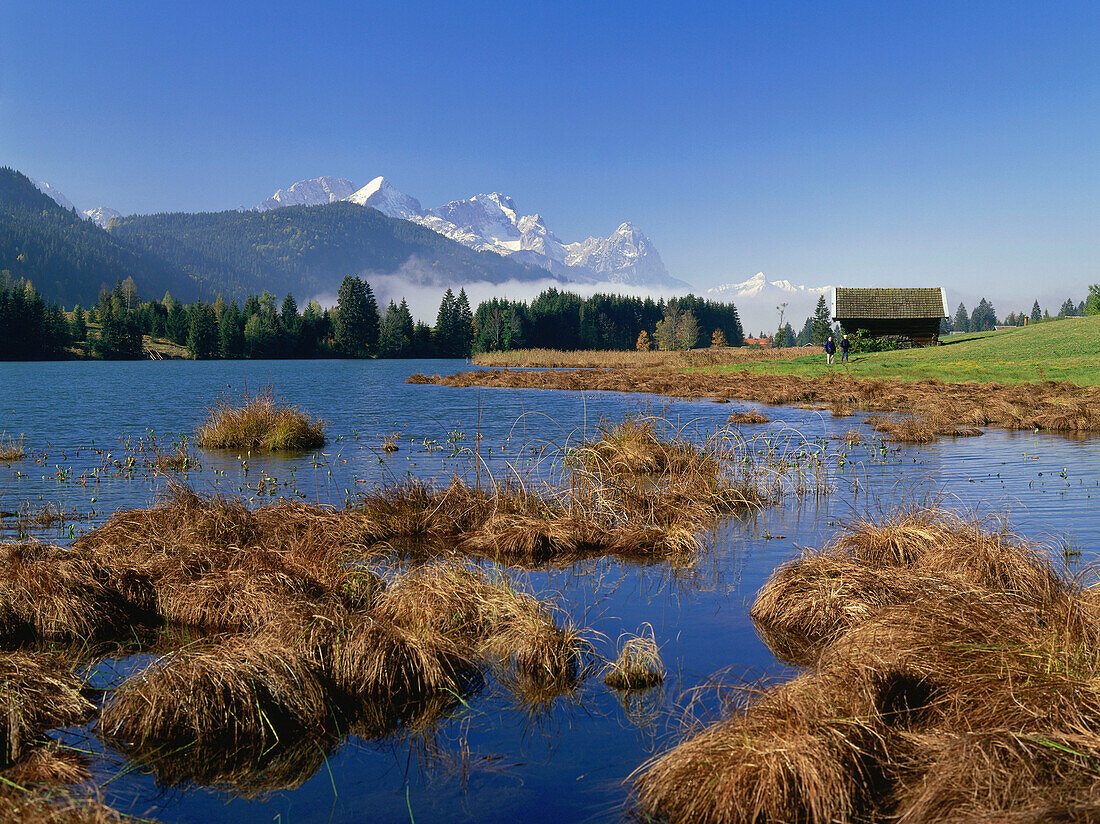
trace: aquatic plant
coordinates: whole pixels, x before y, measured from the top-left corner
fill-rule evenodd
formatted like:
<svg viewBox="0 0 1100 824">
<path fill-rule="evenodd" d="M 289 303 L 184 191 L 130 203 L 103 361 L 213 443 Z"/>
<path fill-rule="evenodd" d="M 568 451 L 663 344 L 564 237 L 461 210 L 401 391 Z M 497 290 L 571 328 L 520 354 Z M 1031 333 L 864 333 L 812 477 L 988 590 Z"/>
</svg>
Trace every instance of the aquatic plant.
<svg viewBox="0 0 1100 824">
<path fill-rule="evenodd" d="M 735 412 L 730 415 L 727 422 L 731 424 L 740 425 L 756 425 L 768 423 L 769 418 L 758 411 L 754 410 L 743 411 Z"/>
<path fill-rule="evenodd" d="M 633 690 L 646 689 L 662 683 L 664 679 L 664 671 L 658 648 L 650 626 L 648 634 L 629 635 L 621 638 L 618 656 L 608 667 L 604 679 L 606 685 L 617 690 Z"/>
<path fill-rule="evenodd" d="M 209 415 L 196 434 L 195 443 L 202 448 L 234 448 L 251 450 L 312 449 L 325 445 L 323 421 L 310 418 L 298 408 L 279 402 L 272 387 L 268 386 L 252 396 L 246 392 L 236 404 L 224 399 L 210 410 Z"/>
<path fill-rule="evenodd" d="M 0 766 L 7 766 L 20 761 L 48 729 L 80 723 L 88 719 L 94 710 L 93 705 L 81 695 L 82 684 L 57 656 L 26 651 L 0 651 Z"/>
<path fill-rule="evenodd" d="M 1095 592 L 1056 573 L 1042 549 L 989 526 L 930 508 L 913 508 L 876 523 L 864 521 L 841 533 L 832 543 L 777 570 L 757 599 L 752 613 L 761 625 L 801 640 L 799 662 L 808 668 L 789 682 L 749 692 L 730 717 L 695 733 L 641 768 L 633 778 L 639 812 L 668 821 L 855 821 L 889 819 L 903 822 L 1089 820 L 1099 814 L 1100 704 L 1095 684 L 1100 683 L 1100 613 Z"/>
<path fill-rule="evenodd" d="M 16 439 L 6 435 L 0 435 L 0 461 L 8 462 L 21 461 L 26 457 L 23 438 Z"/>
</svg>

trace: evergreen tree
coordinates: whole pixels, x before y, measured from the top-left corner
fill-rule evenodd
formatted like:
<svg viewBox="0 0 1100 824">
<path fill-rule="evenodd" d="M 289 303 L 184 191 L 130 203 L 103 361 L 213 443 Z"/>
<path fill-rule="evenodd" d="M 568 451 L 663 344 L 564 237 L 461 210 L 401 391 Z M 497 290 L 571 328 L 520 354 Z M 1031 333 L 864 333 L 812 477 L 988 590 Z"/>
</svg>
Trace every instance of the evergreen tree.
<svg viewBox="0 0 1100 824">
<path fill-rule="evenodd" d="M 818 300 L 812 320 L 812 333 L 811 342 L 816 346 L 823 346 L 827 338 L 833 333 L 831 317 L 825 297 L 821 295 Z M 792 345 L 795 337 L 791 335 L 790 340 Z"/>
<path fill-rule="evenodd" d="M 238 307 L 236 301 L 232 301 L 223 311 L 219 320 L 218 339 L 219 352 L 223 358 L 241 358 L 244 353 L 244 319 Z"/>
<path fill-rule="evenodd" d="M 336 313 L 334 321 L 334 333 L 337 352 L 346 357 L 369 357 L 373 352 L 370 330 L 371 320 L 365 284 L 358 277 L 348 275 L 344 278 L 338 291 Z"/>
<path fill-rule="evenodd" d="M 440 304 L 433 333 L 439 353 L 442 357 L 457 357 L 459 348 L 458 333 L 459 320 L 456 300 L 451 289 L 447 287 Z"/>
<path fill-rule="evenodd" d="M 968 330 L 972 332 L 991 331 L 996 327 L 996 314 L 992 305 L 984 298 L 982 298 L 971 314 Z"/>
<path fill-rule="evenodd" d="M 970 331 L 969 316 L 965 307 L 961 301 L 955 315 L 953 322 L 953 331 L 957 333 Z"/>
<path fill-rule="evenodd" d="M 190 322 L 186 311 L 180 301 L 168 297 L 171 302 L 167 316 L 165 333 L 167 338 L 174 343 L 181 345 L 185 345 L 190 329 Z"/>
<path fill-rule="evenodd" d="M 474 337 L 474 315 L 463 287 L 462 287 L 456 300 L 457 327 L 455 334 L 454 356 L 468 358 L 471 353 Z"/>
<path fill-rule="evenodd" d="M 74 308 L 70 332 L 72 339 L 78 342 L 83 342 L 87 340 L 87 328 L 85 314 L 79 303 Z"/>
<path fill-rule="evenodd" d="M 398 306 L 391 300 L 380 324 L 378 349 L 380 357 L 387 358 L 397 358 L 406 357 L 411 346 L 411 336 L 406 334 L 406 327 L 402 313 Z"/>
<path fill-rule="evenodd" d="M 1042 318 L 1041 310 L 1038 301 L 1035 299 L 1030 315 L 1030 322 L 1035 323 L 1040 322 Z"/>
<path fill-rule="evenodd" d="M 298 338 L 300 333 L 301 321 L 296 302 L 292 295 L 288 292 L 282 304 L 279 316 L 279 327 L 281 331 L 283 355 L 288 356 L 293 356 L 297 354 L 298 348 Z"/>
<path fill-rule="evenodd" d="M 219 325 L 213 307 L 200 301 L 196 301 L 191 307 L 188 313 L 190 320 L 190 328 L 187 343 L 188 352 L 196 359 L 208 359 L 213 357 L 217 354 L 219 346 Z"/>
<path fill-rule="evenodd" d="M 1084 302 L 1083 311 L 1084 315 L 1092 316 L 1100 314 L 1100 284 L 1093 284 L 1089 286 L 1089 293 Z"/>
</svg>

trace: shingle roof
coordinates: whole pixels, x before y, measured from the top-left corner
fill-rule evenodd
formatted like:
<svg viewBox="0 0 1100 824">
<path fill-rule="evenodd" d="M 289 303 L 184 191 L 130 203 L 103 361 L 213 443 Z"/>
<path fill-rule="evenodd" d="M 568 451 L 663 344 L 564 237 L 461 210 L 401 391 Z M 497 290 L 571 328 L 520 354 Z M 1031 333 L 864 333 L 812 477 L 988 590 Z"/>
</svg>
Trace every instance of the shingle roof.
<svg viewBox="0 0 1100 824">
<path fill-rule="evenodd" d="M 838 287 L 836 291 L 834 318 L 941 318 L 946 316 L 943 294 L 941 288 L 854 288 Z"/>
</svg>

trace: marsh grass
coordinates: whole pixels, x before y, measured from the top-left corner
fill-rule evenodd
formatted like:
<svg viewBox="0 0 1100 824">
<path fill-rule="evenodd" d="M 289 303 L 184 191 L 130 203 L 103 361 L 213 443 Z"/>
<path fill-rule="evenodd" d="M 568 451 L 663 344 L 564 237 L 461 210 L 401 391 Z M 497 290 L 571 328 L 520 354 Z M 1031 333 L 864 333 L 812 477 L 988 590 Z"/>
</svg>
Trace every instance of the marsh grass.
<svg viewBox="0 0 1100 824">
<path fill-rule="evenodd" d="M 585 391 L 641 392 L 679 398 L 739 399 L 774 405 L 803 405 L 828 409 L 841 416 L 858 411 L 883 415 L 895 421 L 887 426 L 909 442 L 927 442 L 928 437 L 980 435 L 979 427 L 992 426 L 1012 430 L 1036 429 L 1070 433 L 1100 432 L 1100 388 L 1048 381 L 1013 384 L 946 383 L 938 379 L 908 380 L 854 377 L 840 374 L 814 375 L 759 374 L 747 371 L 676 371 L 672 369 L 621 369 L 607 370 L 483 370 L 440 377 L 417 376 L 416 381 L 451 386 L 520 387 Z"/>
<path fill-rule="evenodd" d="M 743 411 L 735 412 L 730 415 L 727 422 L 736 425 L 759 425 L 768 423 L 769 419 L 764 415 L 758 411 L 754 410 Z"/>
<path fill-rule="evenodd" d="M 17 439 L 7 435 L 0 435 L 0 461 L 7 462 L 13 462 L 25 459 L 26 453 L 24 446 L 24 438 L 21 436 Z"/>
<path fill-rule="evenodd" d="M 619 351 L 526 349 L 501 352 L 478 353 L 472 361 L 479 366 L 538 368 L 677 368 L 707 366 L 718 364 L 744 364 L 796 358 L 805 354 L 801 350 L 748 347 L 721 347 L 701 349 L 668 351 L 648 351 L 626 350 Z"/>
<path fill-rule="evenodd" d="M 232 448 L 252 450 L 307 450 L 323 446 L 325 442 L 323 421 L 309 417 L 296 407 L 281 403 L 277 398 L 272 387 L 268 386 L 251 396 L 246 391 L 242 398 L 235 402 L 224 399 L 212 408 L 207 418 L 196 434 L 195 443 L 202 448 Z"/>
<path fill-rule="evenodd" d="M 1001 527 L 925 507 L 905 510 L 883 520 L 855 523 L 826 546 L 776 570 L 751 610 L 769 645 L 784 636 L 776 654 L 799 662 L 806 669 L 789 682 L 761 688 L 723 720 L 693 732 L 684 742 L 646 764 L 633 777 L 640 812 L 667 821 L 785 821 L 852 822 L 885 819 L 905 822 L 1094 820 L 1100 812 L 1100 653 L 1100 619 L 1093 592 L 1054 570 L 1043 548 L 1014 537 Z M 792 637 L 797 640 L 797 657 L 790 655 Z"/>
<path fill-rule="evenodd" d="M 652 627 L 648 627 L 648 633 L 644 631 L 637 635 L 627 635 L 620 639 L 618 657 L 607 666 L 604 682 L 610 688 L 621 691 L 643 690 L 662 684 L 665 675 L 659 649 L 653 636 Z"/>
<path fill-rule="evenodd" d="M 12 650 L 0 652 L 0 766 L 9 766 L 18 762 L 34 750 L 34 745 L 43 742 L 45 730 L 81 723 L 91 717 L 95 707 L 82 696 L 82 684 L 58 657 L 44 653 Z"/>
</svg>

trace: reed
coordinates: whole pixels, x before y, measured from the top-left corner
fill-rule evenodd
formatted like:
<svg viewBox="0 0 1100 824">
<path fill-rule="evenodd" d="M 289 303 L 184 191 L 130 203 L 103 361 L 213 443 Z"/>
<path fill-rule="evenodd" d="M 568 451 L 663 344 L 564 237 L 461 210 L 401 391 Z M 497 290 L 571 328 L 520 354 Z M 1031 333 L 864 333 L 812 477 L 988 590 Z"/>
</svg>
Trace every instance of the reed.
<svg viewBox="0 0 1100 824">
<path fill-rule="evenodd" d="M 51 790 L 10 788 L 0 795 L 0 819 L 21 824 L 122 824 L 126 822 L 142 822 L 149 824 L 150 819 L 137 819 L 125 816 L 95 798 Z"/>
<path fill-rule="evenodd" d="M 727 419 L 728 424 L 741 425 L 759 425 L 768 423 L 769 418 L 758 411 L 754 410 L 733 412 Z"/>
<path fill-rule="evenodd" d="M 162 657 L 114 691 L 106 701 L 97 724 L 100 734 L 134 752 L 155 751 L 162 748 L 176 749 L 198 743 L 230 751 L 238 747 L 265 749 L 282 739 L 323 729 L 328 717 L 325 690 L 307 661 L 292 651 L 267 639 L 229 637 L 197 644 Z"/>
<path fill-rule="evenodd" d="M 196 434 L 195 442 L 199 447 L 211 449 L 228 448 L 255 450 L 304 450 L 318 448 L 325 444 L 323 421 L 310 418 L 298 408 L 279 402 L 272 387 L 268 386 L 255 395 L 246 394 L 236 404 L 224 399 L 211 409 L 207 418 Z"/>
<path fill-rule="evenodd" d="M 482 370 L 443 376 L 414 376 L 410 381 L 460 387 L 480 386 L 537 388 L 579 391 L 641 392 L 679 398 L 739 399 L 776 405 L 793 404 L 824 408 L 841 417 L 857 411 L 887 415 L 892 422 L 882 424 L 902 438 L 918 438 L 907 442 L 927 442 L 928 438 L 978 435 L 977 427 L 992 426 L 1013 430 L 1040 429 L 1077 433 L 1100 431 L 1100 393 L 1093 387 L 1047 381 L 1032 384 L 948 383 L 938 380 L 892 380 L 829 376 L 819 377 L 756 373 L 748 371 L 682 370 L 674 368 L 626 368 L 524 371 L 520 370 Z"/>
<path fill-rule="evenodd" d="M 1100 618 L 1094 592 L 1056 573 L 1041 548 L 984 524 L 925 507 L 906 509 L 881 521 L 856 523 L 819 552 L 811 552 L 778 570 L 759 595 L 752 614 L 761 625 L 801 644 L 797 661 L 808 669 L 788 683 L 764 688 L 730 717 L 699 732 L 643 767 L 633 778 L 640 812 L 668 821 L 785 821 L 846 822 L 888 820 L 903 822 L 1093 820 L 1100 812 L 1100 653 Z"/>
<path fill-rule="evenodd" d="M 662 683 L 665 675 L 659 651 L 650 626 L 648 634 L 630 635 L 621 639 L 617 658 L 609 664 L 603 682 L 613 689 L 622 691 L 647 689 Z"/>
<path fill-rule="evenodd" d="M 0 461 L 7 462 L 22 461 L 26 456 L 26 452 L 24 446 L 24 439 L 21 437 L 17 439 L 7 435 L 0 435 Z"/>
<path fill-rule="evenodd" d="M 93 705 L 82 696 L 80 683 L 69 668 L 65 667 L 57 657 L 48 654 L 19 651 L 0 651 L 0 767 L 19 762 L 24 753 L 41 739 L 46 730 L 81 723 L 90 717 L 94 709 Z"/>
</svg>

